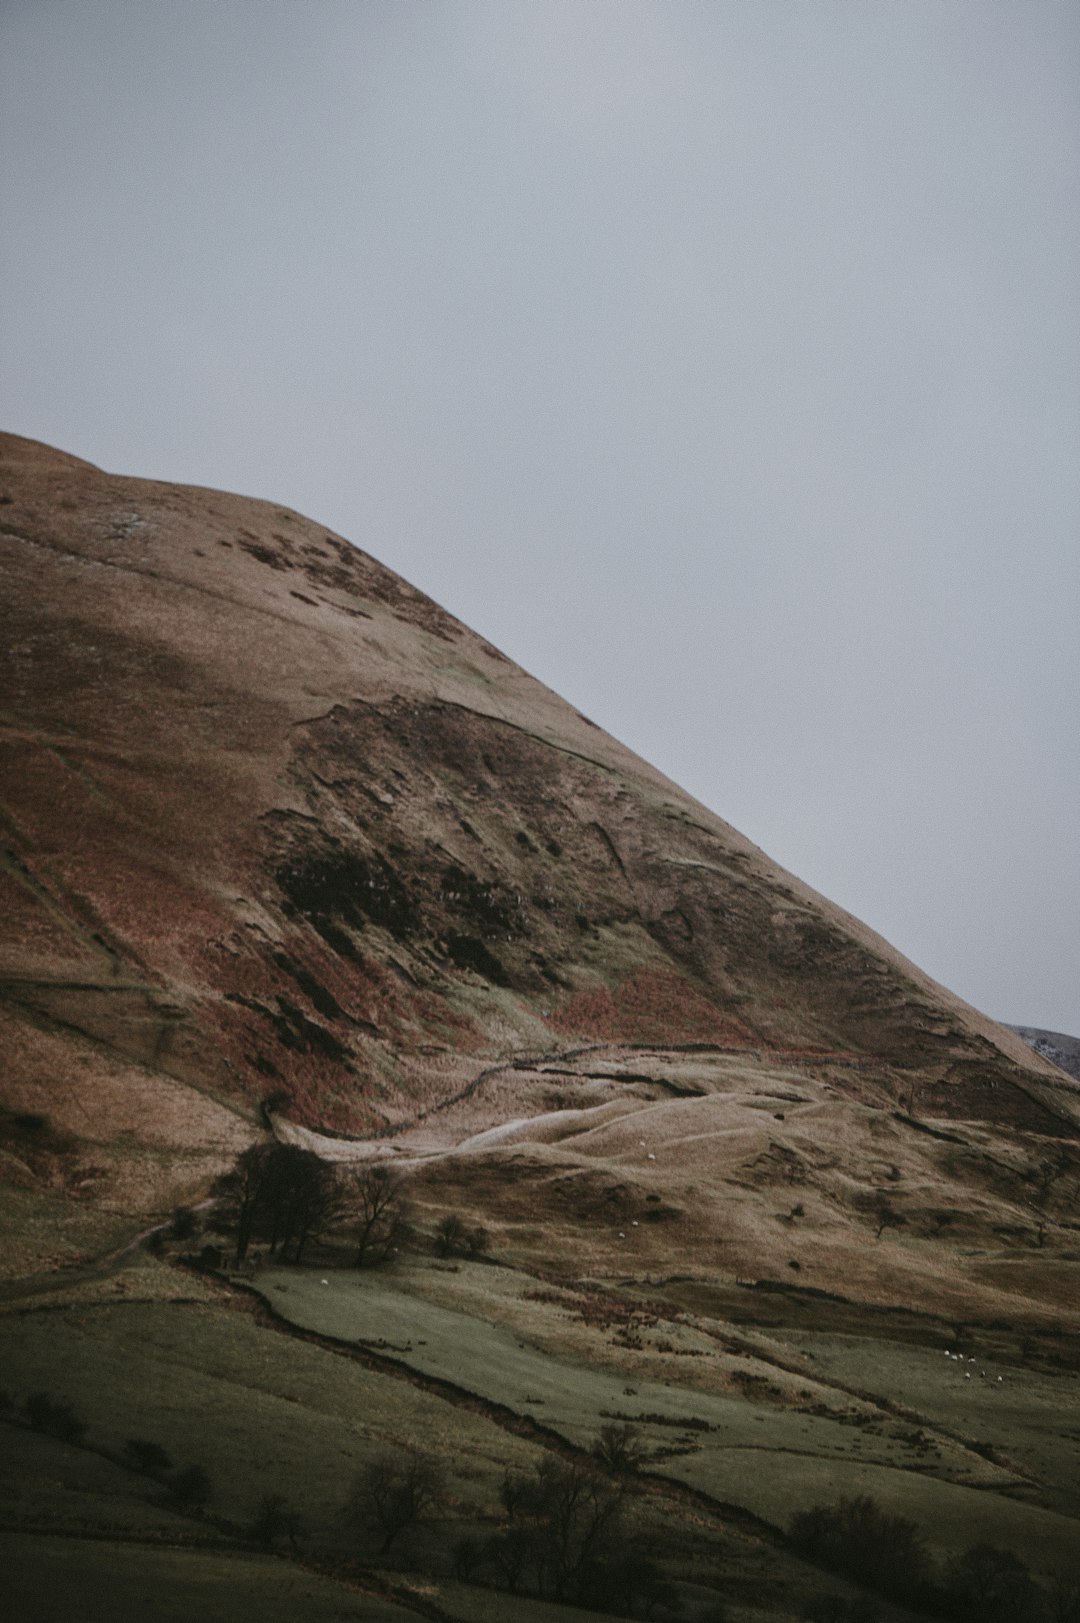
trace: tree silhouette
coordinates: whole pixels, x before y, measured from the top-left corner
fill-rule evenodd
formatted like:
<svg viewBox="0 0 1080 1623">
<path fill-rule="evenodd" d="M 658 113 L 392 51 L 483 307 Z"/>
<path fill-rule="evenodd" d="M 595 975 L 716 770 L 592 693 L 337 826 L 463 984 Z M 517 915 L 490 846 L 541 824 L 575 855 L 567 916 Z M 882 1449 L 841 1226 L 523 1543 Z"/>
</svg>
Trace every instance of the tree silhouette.
<svg viewBox="0 0 1080 1623">
<path fill-rule="evenodd" d="M 983 1623 L 1022 1623 L 1036 1608 L 1037 1592 L 1026 1564 L 1011 1551 L 980 1542 L 950 1564 L 946 1574 L 946 1587 L 961 1615 Z"/>
<path fill-rule="evenodd" d="M 929 1574 L 929 1553 L 914 1522 L 887 1514 L 871 1496 L 842 1497 L 834 1507 L 818 1506 L 794 1516 L 790 1526 L 790 1541 L 796 1550 L 818 1564 L 844 1574 L 879 1591 L 900 1598 L 918 1596 L 925 1585 Z"/>
<path fill-rule="evenodd" d="M 644 1455 L 639 1433 L 635 1427 L 628 1423 L 604 1425 L 592 1449 L 593 1457 L 609 1470 L 619 1472 L 636 1471 L 641 1465 Z"/>
<path fill-rule="evenodd" d="M 236 1228 L 235 1265 L 240 1266 L 255 1238 L 267 1241 L 271 1255 L 287 1256 L 291 1246 L 298 1263 L 311 1236 L 332 1222 L 340 1212 L 341 1188 L 335 1171 L 311 1151 L 275 1142 L 251 1146 L 239 1157 L 234 1168 L 218 1185 L 227 1216 Z"/>
<path fill-rule="evenodd" d="M 547 1458 L 528 1477 L 507 1472 L 500 1495 L 512 1525 L 488 1547 L 494 1563 L 512 1590 L 520 1588 L 528 1571 L 532 1572 L 536 1588 L 556 1601 L 586 1604 L 610 1587 L 616 1559 L 627 1554 L 617 1527 L 623 1496 L 623 1486 L 613 1484 L 593 1460 Z"/>
<path fill-rule="evenodd" d="M 170 1501 L 180 1509 L 199 1509 L 211 1496 L 211 1482 L 205 1468 L 198 1464 L 193 1464 L 179 1470 L 169 1481 L 168 1492 Z"/>
<path fill-rule="evenodd" d="M 282 1494 L 272 1493 L 264 1496 L 260 1501 L 250 1528 L 253 1541 L 267 1548 L 273 1548 L 283 1540 L 287 1539 L 293 1553 L 297 1552 L 302 1525 L 298 1512 Z"/>
<path fill-rule="evenodd" d="M 464 1243 L 465 1226 L 460 1217 L 455 1214 L 446 1214 L 439 1222 L 436 1228 L 436 1248 L 439 1255 L 445 1258 L 455 1254 Z"/>
<path fill-rule="evenodd" d="M 398 1454 L 387 1453 L 379 1455 L 357 1477 L 345 1510 L 345 1519 L 348 1525 L 360 1528 L 373 1522 L 382 1536 L 379 1554 L 385 1555 L 402 1532 L 427 1518 L 440 1500 L 443 1490 L 442 1474 L 438 1462 L 414 1450 Z"/>
<path fill-rule="evenodd" d="M 398 1174 L 383 1165 L 373 1165 L 363 1169 L 350 1180 L 344 1197 L 346 1205 L 352 1212 L 356 1245 L 354 1262 L 357 1267 L 372 1266 L 386 1261 L 403 1235 L 406 1221 L 406 1203 L 403 1182 Z"/>
</svg>

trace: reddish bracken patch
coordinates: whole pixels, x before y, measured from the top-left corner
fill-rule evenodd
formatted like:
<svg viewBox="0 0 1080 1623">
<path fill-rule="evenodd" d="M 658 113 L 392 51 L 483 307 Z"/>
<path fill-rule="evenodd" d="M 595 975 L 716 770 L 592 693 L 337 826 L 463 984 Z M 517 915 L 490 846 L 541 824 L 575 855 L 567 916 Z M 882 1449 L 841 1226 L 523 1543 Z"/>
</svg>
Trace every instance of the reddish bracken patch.
<svg viewBox="0 0 1080 1623">
<path fill-rule="evenodd" d="M 549 1024 L 561 1034 L 627 1042 L 711 1042 L 739 1047 L 755 1045 L 759 1040 L 743 1022 L 723 1012 L 706 999 L 686 978 L 665 969 L 644 968 L 633 973 L 613 991 L 603 984 L 574 995 L 549 1016 Z"/>
</svg>

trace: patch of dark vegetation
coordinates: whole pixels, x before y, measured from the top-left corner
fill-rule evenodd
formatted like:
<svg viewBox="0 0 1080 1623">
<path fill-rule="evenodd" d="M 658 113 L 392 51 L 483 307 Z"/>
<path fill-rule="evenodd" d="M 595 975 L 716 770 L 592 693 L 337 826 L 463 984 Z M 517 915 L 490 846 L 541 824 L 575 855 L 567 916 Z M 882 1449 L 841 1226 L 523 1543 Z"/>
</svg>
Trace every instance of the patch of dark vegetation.
<svg viewBox="0 0 1080 1623">
<path fill-rule="evenodd" d="M 349 1051 L 334 1035 L 323 1026 L 307 1017 L 298 1007 L 280 995 L 276 997 L 278 1007 L 276 1011 L 256 999 L 234 993 L 226 994 L 226 1000 L 244 1006 L 271 1023 L 284 1047 L 293 1051 L 321 1054 L 330 1059 L 340 1061 L 347 1059 Z"/>
<path fill-rule="evenodd" d="M 849 1299 L 839 1294 L 814 1287 L 793 1285 L 786 1282 L 761 1279 L 752 1281 L 738 1280 L 737 1284 L 742 1288 L 753 1289 L 768 1293 L 788 1293 L 813 1297 L 850 1306 Z"/>
<path fill-rule="evenodd" d="M 57 1127 L 47 1115 L 35 1112 L 16 1112 L 0 1106 L 0 1147 L 9 1152 L 35 1175 L 48 1178 L 60 1164 L 70 1159 L 77 1148 L 74 1138 Z"/>
<path fill-rule="evenodd" d="M 304 1524 L 296 1509 L 286 1497 L 278 1492 L 263 1495 L 258 1504 L 248 1533 L 252 1542 L 267 1550 L 276 1549 L 286 1541 L 293 1555 L 299 1554 L 299 1540 L 304 1530 Z"/>
<path fill-rule="evenodd" d="M 330 1019 L 343 1019 L 343 1011 L 335 998 L 303 965 L 296 962 L 283 952 L 274 951 L 273 960 L 277 967 L 293 979 L 309 999 L 315 1009 L 321 1014 Z"/>
<path fill-rule="evenodd" d="M 276 870 L 275 878 L 285 897 L 285 914 L 304 918 L 335 950 L 341 952 L 343 942 L 348 944 L 347 956 L 355 956 L 356 950 L 343 934 L 342 925 L 361 931 L 369 921 L 402 942 L 422 929 L 420 911 L 395 869 L 378 853 L 363 855 L 336 846 L 324 854 L 312 853 L 286 859 Z"/>
<path fill-rule="evenodd" d="M 172 1469 L 173 1465 L 172 1459 L 163 1446 L 153 1440 L 141 1438 L 131 1438 L 124 1444 L 124 1459 L 132 1468 L 144 1474 L 155 1475 Z"/>
<path fill-rule="evenodd" d="M 470 969 L 493 984 L 502 987 L 509 987 L 511 982 L 505 968 L 483 942 L 476 937 L 452 933 L 447 938 L 447 953 L 453 963 L 460 968 Z"/>
<path fill-rule="evenodd" d="M 276 1000 L 280 1011 L 279 1016 L 269 1015 L 285 1046 L 321 1053 L 332 1060 L 343 1060 L 348 1056 L 348 1050 L 334 1035 L 321 1025 L 309 1019 L 298 1007 L 279 995 Z"/>
<path fill-rule="evenodd" d="M 277 1067 L 264 1055 L 259 1051 L 252 1055 L 248 1055 L 249 1061 L 260 1074 L 273 1079 L 280 1079 L 281 1074 Z"/>
<path fill-rule="evenodd" d="M 990 1068 L 980 1061 L 958 1060 L 952 1064 L 943 1080 L 922 1087 L 919 1092 L 919 1104 L 926 1114 L 954 1119 L 987 1121 L 1000 1128 L 1011 1127 L 1053 1139 L 1072 1139 L 1076 1130 L 1071 1121 L 1057 1115 L 999 1067 Z"/>
<path fill-rule="evenodd" d="M 443 868 L 439 882 L 441 900 L 451 914 L 465 920 L 484 933 L 521 934 L 525 931 L 525 917 L 520 897 L 509 892 L 494 882 L 483 880 L 454 863 Z"/>
<path fill-rule="evenodd" d="M 602 1418 L 638 1425 L 648 1425 L 677 1428 L 681 1430 L 699 1432 L 710 1432 L 717 1429 L 712 1423 L 702 1417 L 692 1416 L 673 1416 L 651 1411 L 632 1414 L 619 1411 L 602 1410 L 598 1411 Z"/>
<path fill-rule="evenodd" d="M 1080 1619 L 1080 1587 L 1073 1576 L 1059 1574 L 1045 1591 L 1032 1577 L 1025 1563 L 1013 1552 L 983 1542 L 975 1545 L 938 1568 L 914 1522 L 887 1513 L 871 1496 L 843 1497 L 834 1505 L 814 1507 L 793 1517 L 788 1540 L 796 1554 L 874 1593 L 952 1623 L 1075 1623 Z M 802 1616 L 825 1623 L 877 1615 L 862 1598 L 839 1603 L 837 1597 L 826 1597 L 812 1609 L 804 1609 Z"/>
<path fill-rule="evenodd" d="M 212 1486 L 210 1478 L 204 1467 L 198 1464 L 193 1464 L 180 1468 L 167 1482 L 167 1501 L 176 1508 L 191 1512 L 198 1512 L 212 1496 Z"/>
<path fill-rule="evenodd" d="M 290 560 L 282 556 L 280 552 L 259 542 L 242 539 L 238 543 L 243 550 L 258 561 L 278 571 L 289 571 L 294 567 Z"/>
<path fill-rule="evenodd" d="M 944 1130 L 934 1128 L 919 1120 L 899 1111 L 894 1111 L 890 1113 L 894 1119 L 911 1128 L 926 1135 L 940 1140 L 957 1144 L 966 1147 L 966 1141 L 957 1135 Z"/>
<path fill-rule="evenodd" d="M 318 933 L 325 942 L 337 955 L 361 966 L 364 962 L 362 954 L 350 936 L 331 920 L 323 919 L 315 927 Z"/>
<path fill-rule="evenodd" d="M 448 1213 L 437 1223 L 435 1235 L 435 1247 L 438 1255 L 443 1258 L 463 1256 L 475 1259 L 484 1255 L 490 1249 L 490 1233 L 482 1226 L 470 1226 L 455 1213 Z"/>
<path fill-rule="evenodd" d="M 29 1394 L 23 1406 L 23 1411 L 26 1421 L 33 1430 L 49 1433 L 70 1444 L 81 1444 L 87 1429 L 86 1422 L 79 1417 L 69 1402 L 55 1399 L 47 1392 L 40 1391 Z"/>
<path fill-rule="evenodd" d="M 928 1550 L 914 1522 L 887 1514 L 869 1495 L 850 1498 L 842 1497 L 834 1507 L 818 1506 L 796 1515 L 791 1522 L 789 1537 L 793 1549 L 808 1560 L 897 1600 L 918 1604 L 926 1599 L 930 1570 Z"/>
</svg>

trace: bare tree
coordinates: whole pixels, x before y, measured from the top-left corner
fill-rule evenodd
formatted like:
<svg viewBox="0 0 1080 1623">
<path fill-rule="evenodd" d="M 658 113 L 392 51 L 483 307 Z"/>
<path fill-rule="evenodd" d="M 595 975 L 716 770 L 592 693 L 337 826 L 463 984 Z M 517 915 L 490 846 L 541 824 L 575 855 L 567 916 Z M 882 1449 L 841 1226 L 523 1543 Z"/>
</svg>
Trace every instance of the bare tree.
<svg viewBox="0 0 1080 1623">
<path fill-rule="evenodd" d="M 249 1147 L 238 1158 L 233 1170 L 219 1181 L 216 1192 L 222 1197 L 225 1217 L 235 1226 L 236 1238 L 234 1262 L 237 1267 L 244 1261 L 251 1243 L 255 1237 L 257 1224 L 264 1208 L 266 1189 L 273 1174 L 272 1165 L 278 1145 L 271 1143 L 261 1143 Z"/>
<path fill-rule="evenodd" d="M 282 1258 L 287 1256 L 290 1245 L 294 1248 L 294 1260 L 299 1263 L 309 1238 L 330 1224 L 340 1211 L 342 1198 L 341 1186 L 334 1170 L 314 1153 L 292 1145 L 279 1145 L 270 1165 L 264 1199 L 269 1229 L 270 1255 L 274 1254 L 280 1244 Z"/>
<path fill-rule="evenodd" d="M 385 1453 L 375 1458 L 357 1478 L 345 1510 L 345 1520 L 348 1525 L 361 1528 L 372 1523 L 383 1536 L 379 1554 L 386 1555 L 401 1532 L 428 1518 L 443 1496 L 443 1478 L 438 1462 L 423 1454 L 410 1451 L 400 1454 Z"/>
<path fill-rule="evenodd" d="M 586 1601 L 615 1543 L 616 1523 L 624 1495 L 585 1461 L 546 1458 L 537 1469 L 537 1518 L 543 1534 L 543 1580 L 557 1601 Z"/>
<path fill-rule="evenodd" d="M 480 1224 L 468 1230 L 465 1239 L 467 1255 L 472 1258 L 480 1257 L 489 1251 L 491 1243 L 491 1237 L 489 1231 Z"/>
<path fill-rule="evenodd" d="M 386 1261 L 403 1236 L 406 1220 L 406 1204 L 403 1180 L 389 1167 L 374 1165 L 363 1169 L 350 1180 L 345 1195 L 346 1206 L 352 1211 L 356 1244 L 354 1262 L 357 1267 L 372 1266 Z"/>
<path fill-rule="evenodd" d="M 498 1571 L 512 1589 L 521 1587 L 526 1572 L 531 1569 L 537 1589 L 560 1602 L 586 1603 L 606 1585 L 612 1562 L 625 1548 L 617 1526 L 624 1495 L 623 1486 L 612 1482 L 593 1460 L 545 1458 L 530 1476 L 507 1473 L 500 1494 L 510 1520 L 510 1528 L 492 1542 L 489 1553 Z"/>
</svg>

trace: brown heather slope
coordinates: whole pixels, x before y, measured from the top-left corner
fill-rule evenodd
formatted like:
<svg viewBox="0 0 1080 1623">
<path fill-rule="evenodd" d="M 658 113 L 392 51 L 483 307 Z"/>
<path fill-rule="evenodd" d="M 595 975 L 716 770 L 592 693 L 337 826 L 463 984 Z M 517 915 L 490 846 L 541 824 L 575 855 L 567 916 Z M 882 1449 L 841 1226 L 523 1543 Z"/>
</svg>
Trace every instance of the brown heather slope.
<svg viewBox="0 0 1080 1623">
<path fill-rule="evenodd" d="M 928 1263 L 918 1250 L 884 1269 L 891 1237 L 871 1245 L 893 1167 L 912 1194 L 904 1222 L 930 1237 L 957 1220 L 937 1211 L 982 1210 L 982 1230 L 1036 1231 L 1039 1166 L 1065 1153 L 1066 1167 L 1042 1188 L 1068 1189 L 1080 1088 L 1024 1043 L 938 986 L 867 928 L 775 866 L 756 847 L 365 552 L 309 520 L 260 500 L 115 476 L 32 441 L 0 436 L 0 611 L 3 615 L 0 996 L 6 1169 L 15 1186 L 77 1195 L 100 1211 L 152 1212 L 191 1195 L 262 1129 L 267 1100 L 283 1133 L 387 1140 L 403 1155 L 453 1155 L 428 1177 L 471 1177 L 509 1226 L 523 1219 L 514 1199 L 559 1211 L 568 1167 L 577 1179 L 565 1235 L 596 1234 L 593 1207 L 619 1185 L 619 1119 L 633 1109 L 633 1154 L 658 1135 L 698 1218 L 674 1249 L 712 1245 L 723 1231 L 732 1273 L 793 1265 L 787 1231 L 764 1238 L 759 1202 L 812 1183 L 819 1227 L 847 1237 L 799 1263 L 910 1300 Z M 1039 1299 L 1069 1300 L 1073 1273 L 1051 1276 L 1041 1237 Z M 670 1229 L 653 1222 L 649 1265 L 671 1261 Z M 1019 1288 L 1007 1257 L 986 1290 Z M 532 1122 L 493 1141 L 476 1136 L 520 1117 Z"/>
</svg>

